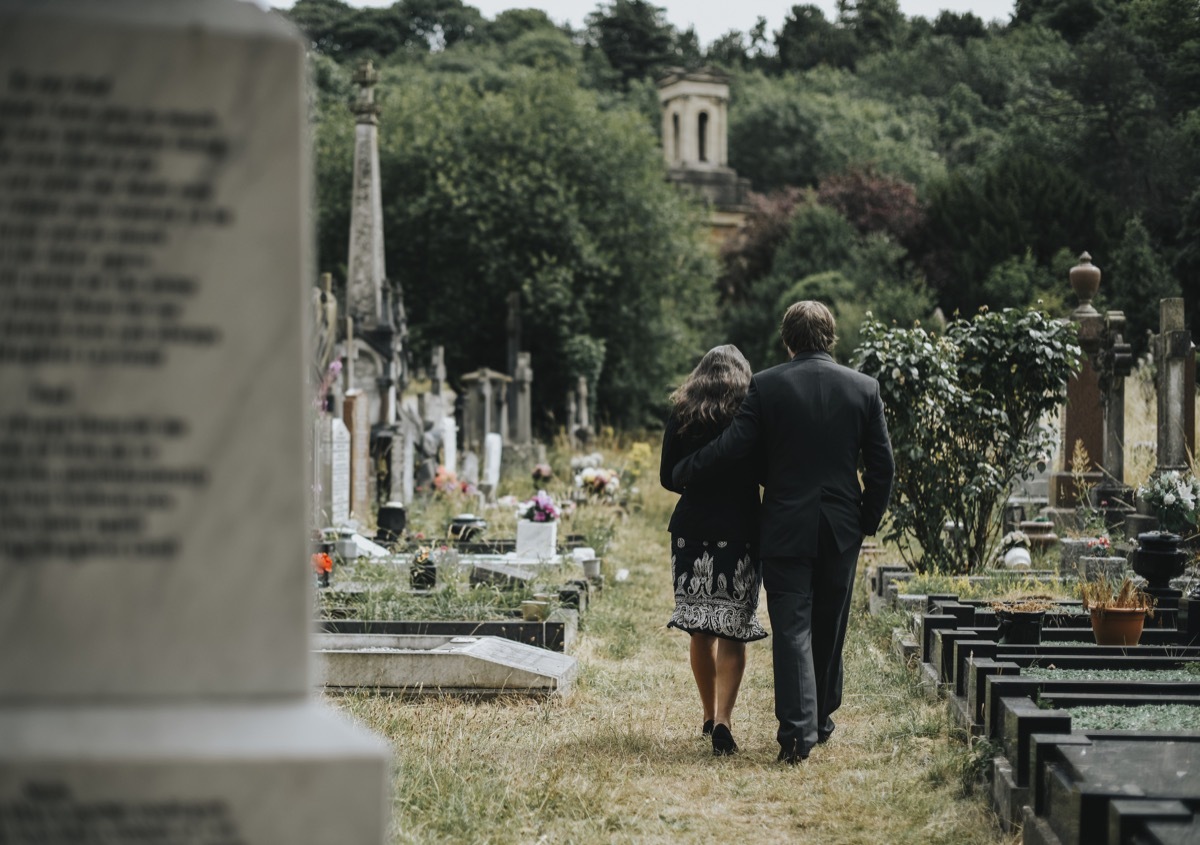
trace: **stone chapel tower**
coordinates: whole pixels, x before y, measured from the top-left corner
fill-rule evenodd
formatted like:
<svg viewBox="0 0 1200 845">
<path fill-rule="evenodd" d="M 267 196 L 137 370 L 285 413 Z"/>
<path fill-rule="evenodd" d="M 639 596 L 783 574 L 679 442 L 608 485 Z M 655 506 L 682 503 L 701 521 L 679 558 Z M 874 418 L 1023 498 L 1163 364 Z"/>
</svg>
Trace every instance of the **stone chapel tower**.
<svg viewBox="0 0 1200 845">
<path fill-rule="evenodd" d="M 722 240 L 736 232 L 744 221 L 746 212 L 746 195 L 750 188 L 749 180 L 741 178 L 728 165 L 728 110 L 729 90 L 728 77 L 708 68 L 690 72 L 676 68 L 658 81 L 659 97 L 662 108 L 662 133 L 664 157 L 671 181 L 697 192 L 710 208 L 710 223 L 715 238 Z"/>
</svg>

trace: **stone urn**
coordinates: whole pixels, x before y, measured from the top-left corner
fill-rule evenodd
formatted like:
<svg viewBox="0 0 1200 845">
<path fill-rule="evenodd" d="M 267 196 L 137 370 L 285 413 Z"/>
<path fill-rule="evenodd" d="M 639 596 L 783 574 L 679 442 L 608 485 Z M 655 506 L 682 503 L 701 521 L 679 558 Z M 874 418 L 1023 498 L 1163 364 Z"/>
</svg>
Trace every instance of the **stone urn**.
<svg viewBox="0 0 1200 845">
<path fill-rule="evenodd" d="M 1171 579 L 1180 577 L 1184 572 L 1189 556 L 1182 544 L 1182 537 L 1173 533 L 1154 531 L 1138 534 L 1138 546 L 1133 557 L 1133 571 L 1147 580 L 1150 587 L 1157 590 L 1169 589 Z"/>
<path fill-rule="evenodd" d="M 1079 263 L 1069 270 L 1069 282 L 1079 301 L 1081 309 L 1092 309 L 1091 303 L 1098 291 L 1101 281 L 1101 270 L 1092 264 L 1092 258 L 1089 253 L 1085 251 L 1078 258 Z"/>
<path fill-rule="evenodd" d="M 467 542 L 488 527 L 487 520 L 470 513 L 456 515 L 451 521 L 447 530 L 447 538 L 461 542 Z"/>
</svg>

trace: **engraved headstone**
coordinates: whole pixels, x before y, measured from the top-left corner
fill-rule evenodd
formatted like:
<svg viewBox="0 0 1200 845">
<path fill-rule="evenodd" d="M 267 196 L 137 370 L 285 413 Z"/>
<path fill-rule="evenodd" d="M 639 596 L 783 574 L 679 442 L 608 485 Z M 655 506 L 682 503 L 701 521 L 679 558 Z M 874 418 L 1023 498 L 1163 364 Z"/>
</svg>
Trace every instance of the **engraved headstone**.
<svg viewBox="0 0 1200 845">
<path fill-rule="evenodd" d="M 489 433 L 485 439 L 485 455 L 483 484 L 487 486 L 491 492 L 495 490 L 500 481 L 503 446 L 502 436 L 498 433 Z"/>
<path fill-rule="evenodd" d="M 307 441 L 312 413 L 308 382 L 309 186 L 304 43 L 281 18 L 238 0 L 84 2 L 0 0 L 0 395 L 0 583 L 0 819 L 23 818 L 19 841 L 212 842 L 276 843 L 381 842 L 385 832 L 386 751 L 380 742 L 310 698 Z"/>
<path fill-rule="evenodd" d="M 325 416 L 320 422 L 321 447 L 319 451 L 320 465 L 318 480 L 321 494 L 321 511 L 319 525 L 341 526 L 348 523 L 350 516 L 350 475 L 351 441 L 350 434 L 342 420 Z"/>
</svg>

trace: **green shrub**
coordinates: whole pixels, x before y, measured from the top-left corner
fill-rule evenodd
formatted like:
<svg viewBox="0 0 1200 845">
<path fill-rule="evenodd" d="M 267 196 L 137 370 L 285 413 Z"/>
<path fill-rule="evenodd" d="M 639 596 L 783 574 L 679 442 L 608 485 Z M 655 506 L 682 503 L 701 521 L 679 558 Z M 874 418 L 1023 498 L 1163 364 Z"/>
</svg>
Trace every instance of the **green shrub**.
<svg viewBox="0 0 1200 845">
<path fill-rule="evenodd" d="M 1042 418 L 1062 402 L 1068 378 L 1077 369 L 1080 356 L 1073 324 L 1035 311 L 982 309 L 972 320 L 953 320 L 942 336 L 919 327 L 890 328 L 870 317 L 863 325 L 855 365 L 879 381 L 896 460 L 896 476 L 885 542 L 894 542 L 907 563 L 919 572 L 970 573 L 983 567 L 994 553 L 1000 536 L 999 512 L 1012 487 L 1048 450 L 1054 434 L 1041 425 Z M 959 542 L 949 545 L 941 538 L 947 521 L 960 526 Z"/>
</svg>

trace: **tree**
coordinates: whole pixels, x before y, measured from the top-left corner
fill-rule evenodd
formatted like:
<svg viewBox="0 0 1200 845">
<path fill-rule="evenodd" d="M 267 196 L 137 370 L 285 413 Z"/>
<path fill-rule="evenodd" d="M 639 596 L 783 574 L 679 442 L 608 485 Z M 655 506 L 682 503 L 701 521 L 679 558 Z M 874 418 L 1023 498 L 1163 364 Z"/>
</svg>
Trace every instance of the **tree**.
<svg viewBox="0 0 1200 845">
<path fill-rule="evenodd" d="M 674 55 L 675 34 L 673 28 L 665 19 L 665 10 L 642 0 L 614 0 L 610 5 L 601 6 L 586 18 L 586 34 L 588 47 L 602 54 L 615 73 L 620 87 L 627 88 L 632 81 L 656 75 L 672 63 Z"/>
<path fill-rule="evenodd" d="M 1148 331 L 1159 332 L 1159 303 L 1161 299 L 1181 295 L 1180 286 L 1171 274 L 1168 264 L 1152 241 L 1149 233 L 1137 214 L 1126 221 L 1120 242 L 1103 274 L 1110 294 L 1108 298 L 1113 306 L 1124 311 L 1127 319 L 1126 340 L 1133 344 L 1135 355 L 1146 351 L 1146 336 Z"/>
<path fill-rule="evenodd" d="M 881 53 L 889 51 L 901 42 L 906 21 L 896 0 L 838 0 L 838 24 L 853 34 L 858 50 L 858 54 Z"/>
<path fill-rule="evenodd" d="M 968 40 L 986 37 L 987 31 L 983 21 L 977 16 L 971 12 L 959 13 L 947 10 L 942 10 L 934 22 L 931 34 L 939 36 L 947 36 L 961 45 L 965 44 Z"/>
<path fill-rule="evenodd" d="M 735 78 L 731 98 L 738 106 L 730 111 L 729 149 L 731 165 L 760 188 L 776 189 L 788 185 L 800 187 L 815 186 L 822 177 L 856 167 L 872 166 L 879 173 L 893 175 L 920 187 L 944 172 L 944 165 L 933 148 L 934 114 L 910 103 L 904 107 L 869 95 L 848 72 L 819 68 L 803 74 L 789 74 L 776 80 L 755 72 Z"/>
<path fill-rule="evenodd" d="M 1025 303 L 989 300 L 992 293 L 984 285 L 994 267 L 1012 257 L 1031 253 L 1040 266 L 1049 267 L 1054 256 L 1065 247 L 1077 254 L 1085 249 L 1104 255 L 1112 238 L 1113 212 L 1102 197 L 1070 169 L 1028 156 L 1012 155 L 999 160 L 976 178 L 958 171 L 931 188 L 927 216 L 921 239 L 922 263 L 944 306 L 969 313 L 986 304 L 994 308 Z"/>
<path fill-rule="evenodd" d="M 906 181 L 877 173 L 871 165 L 828 176 L 820 184 L 817 195 L 820 203 L 836 210 L 862 233 L 884 232 L 903 243 L 921 224 L 924 214 L 914 186 Z"/>
<path fill-rule="evenodd" d="M 817 5 L 794 5 L 784 19 L 782 28 L 774 35 L 778 65 L 784 71 L 807 70 L 822 64 L 840 68 L 852 68 L 856 55 L 856 47 L 853 34 L 846 30 L 838 28 L 826 19 L 822 10 Z"/>
<path fill-rule="evenodd" d="M 598 95 L 582 90 L 570 75 L 515 68 L 479 87 L 469 75 L 432 73 L 408 67 L 385 72 L 378 90 L 382 103 L 380 146 L 388 272 L 403 285 L 414 353 L 420 361 L 434 344 L 444 345 L 450 372 L 505 367 L 505 307 L 509 293 L 520 293 L 524 347 L 533 353 L 535 406 L 556 409 L 581 370 L 600 371 L 594 394 L 602 413 L 618 425 L 637 426 L 657 420 L 672 380 L 688 370 L 703 351 L 701 332 L 713 315 L 712 294 L 715 266 L 695 209 L 664 179 L 658 143 L 639 115 L 625 108 L 601 108 Z M 348 118 L 321 125 L 318 184 L 342 180 L 353 127 Z M 348 220 L 322 208 L 322 254 L 344 255 Z"/>
</svg>

